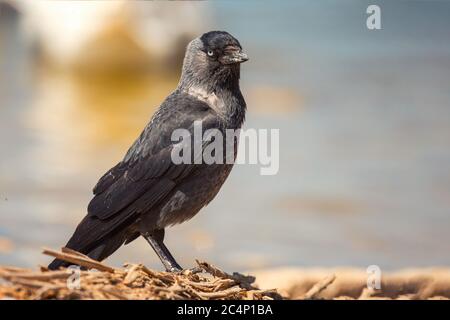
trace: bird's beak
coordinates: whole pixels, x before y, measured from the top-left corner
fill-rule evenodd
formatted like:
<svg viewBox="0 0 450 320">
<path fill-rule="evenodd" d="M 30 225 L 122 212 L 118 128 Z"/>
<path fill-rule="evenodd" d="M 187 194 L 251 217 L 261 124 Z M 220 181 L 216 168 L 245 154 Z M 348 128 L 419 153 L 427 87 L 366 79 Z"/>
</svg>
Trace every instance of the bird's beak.
<svg viewBox="0 0 450 320">
<path fill-rule="evenodd" d="M 220 58 L 219 59 L 221 63 L 226 64 L 242 63 L 248 60 L 249 60 L 247 54 L 243 52 L 241 48 L 235 47 L 231 47 L 226 50 L 224 55 Z"/>
</svg>

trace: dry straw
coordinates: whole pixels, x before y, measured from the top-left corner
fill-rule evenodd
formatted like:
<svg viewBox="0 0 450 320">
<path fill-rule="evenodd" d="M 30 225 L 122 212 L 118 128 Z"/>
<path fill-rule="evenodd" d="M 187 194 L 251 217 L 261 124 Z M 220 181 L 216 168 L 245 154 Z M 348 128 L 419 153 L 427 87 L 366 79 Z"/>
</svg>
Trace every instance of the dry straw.
<svg viewBox="0 0 450 320">
<path fill-rule="evenodd" d="M 63 248 L 61 252 L 45 249 L 43 253 L 62 260 L 79 265 L 85 270 L 79 270 L 79 287 L 70 286 L 70 282 L 74 274 L 72 269 L 62 269 L 54 271 L 43 268 L 39 271 L 35 271 L 13 267 L 0 267 L 0 299 L 142 299 L 198 299 L 202 300 L 217 299 L 246 299 L 257 300 L 278 299 L 282 297 L 274 290 L 260 290 L 252 285 L 255 277 L 247 276 L 236 273 L 231 275 L 205 262 L 197 261 L 197 267 L 191 270 L 186 270 L 180 273 L 162 272 L 151 270 L 141 264 L 127 264 L 122 268 L 113 268 L 67 248 Z"/>
</svg>

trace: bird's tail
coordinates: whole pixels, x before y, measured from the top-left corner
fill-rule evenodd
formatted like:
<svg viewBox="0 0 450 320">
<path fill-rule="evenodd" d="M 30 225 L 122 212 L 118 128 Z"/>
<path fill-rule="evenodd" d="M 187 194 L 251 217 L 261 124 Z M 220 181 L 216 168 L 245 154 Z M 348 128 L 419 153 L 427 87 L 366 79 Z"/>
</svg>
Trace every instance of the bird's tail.
<svg viewBox="0 0 450 320">
<path fill-rule="evenodd" d="M 66 245 L 66 247 L 86 255 L 92 259 L 99 261 L 104 260 L 117 250 L 124 243 L 127 238 L 127 234 L 126 229 L 120 230 L 116 230 L 105 235 L 98 240 L 94 237 L 91 241 L 85 241 L 88 236 L 85 232 L 92 228 L 92 224 L 100 224 L 103 222 L 98 220 L 94 222 L 90 217 L 86 217 L 79 225 L 71 238 Z M 74 264 L 72 263 L 57 259 L 55 259 L 48 265 L 48 269 L 53 270 L 72 265 Z M 101 228 L 101 224 L 96 227 Z"/>
<path fill-rule="evenodd" d="M 69 267 L 71 264 L 65 261 L 57 259 L 55 259 L 48 265 L 48 269 L 51 270 L 56 270 L 64 267 L 65 268 Z"/>
<path fill-rule="evenodd" d="M 71 249 L 87 255 L 90 258 L 99 261 L 101 261 L 105 259 L 115 252 L 124 242 L 124 239 L 119 235 L 112 238 L 105 239 L 104 242 L 95 247 L 94 249 L 86 253 L 73 248 L 69 248 Z M 69 262 L 57 259 L 55 259 L 48 265 L 48 269 L 52 270 L 56 270 L 62 267 L 66 268 L 74 264 Z"/>
</svg>

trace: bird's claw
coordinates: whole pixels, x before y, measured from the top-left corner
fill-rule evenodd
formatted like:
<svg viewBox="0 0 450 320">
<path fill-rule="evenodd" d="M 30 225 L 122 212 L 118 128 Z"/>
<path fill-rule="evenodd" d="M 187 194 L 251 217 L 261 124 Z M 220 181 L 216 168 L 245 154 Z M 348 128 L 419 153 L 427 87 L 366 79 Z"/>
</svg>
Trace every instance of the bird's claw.
<svg viewBox="0 0 450 320">
<path fill-rule="evenodd" d="M 187 272 L 191 274 L 195 274 L 200 273 L 204 271 L 201 267 L 197 266 L 194 267 L 183 271 Z"/>
<path fill-rule="evenodd" d="M 175 273 L 181 275 L 188 275 L 195 274 L 203 272 L 203 269 L 197 266 L 196 267 L 185 269 L 174 267 L 173 267 L 166 271 L 168 272 Z"/>
<path fill-rule="evenodd" d="M 175 273 L 179 273 L 183 271 L 183 269 L 181 267 L 174 266 L 166 268 L 166 272 Z"/>
</svg>

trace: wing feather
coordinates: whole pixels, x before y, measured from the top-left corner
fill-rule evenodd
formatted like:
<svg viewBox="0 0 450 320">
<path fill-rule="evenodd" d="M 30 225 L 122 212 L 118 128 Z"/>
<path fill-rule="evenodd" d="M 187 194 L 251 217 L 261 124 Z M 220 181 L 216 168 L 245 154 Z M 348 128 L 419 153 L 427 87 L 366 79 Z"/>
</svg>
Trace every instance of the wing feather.
<svg viewBox="0 0 450 320">
<path fill-rule="evenodd" d="M 189 130 L 193 135 L 193 122 L 200 119 L 204 124 L 204 128 L 218 127 L 218 120 L 214 111 L 208 107 L 205 103 L 186 94 L 179 94 L 167 99 L 149 125 L 129 150 L 125 159 L 110 170 L 101 178 L 94 189 L 94 197 L 88 205 L 88 215 L 102 220 L 106 220 L 117 214 L 149 211 L 161 197 L 151 197 L 146 193 L 153 193 L 158 194 L 159 189 L 170 191 L 169 185 L 177 185 L 179 178 L 186 178 L 197 166 L 190 164 L 173 164 L 171 157 L 174 144 L 171 139 L 172 132 L 176 129 L 183 128 Z M 145 194 L 148 199 L 144 202 L 137 201 Z M 133 210 L 121 211 L 132 205 Z M 161 186 L 161 181 L 166 181 L 165 185 Z"/>
</svg>

